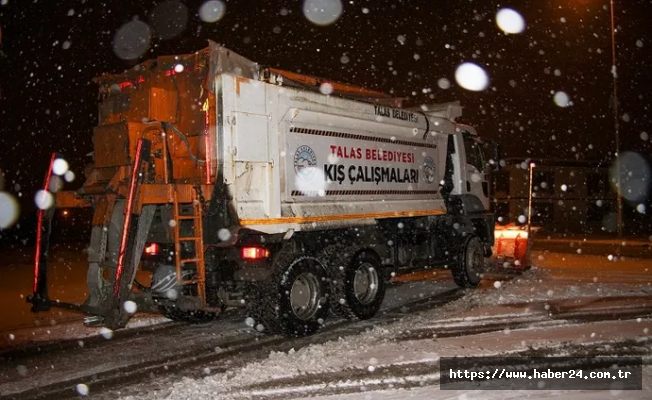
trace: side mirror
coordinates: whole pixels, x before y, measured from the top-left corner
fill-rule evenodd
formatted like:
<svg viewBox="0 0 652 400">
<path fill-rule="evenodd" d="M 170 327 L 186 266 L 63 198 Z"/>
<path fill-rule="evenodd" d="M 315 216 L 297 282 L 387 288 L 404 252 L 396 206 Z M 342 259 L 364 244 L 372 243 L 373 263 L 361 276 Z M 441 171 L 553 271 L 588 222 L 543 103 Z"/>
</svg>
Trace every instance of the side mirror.
<svg viewBox="0 0 652 400">
<path fill-rule="evenodd" d="M 493 171 L 499 171 L 501 168 L 500 162 L 501 154 L 500 147 L 497 142 L 489 141 L 485 143 L 485 149 L 486 153 L 485 153 L 488 157 L 488 163 Z"/>
</svg>

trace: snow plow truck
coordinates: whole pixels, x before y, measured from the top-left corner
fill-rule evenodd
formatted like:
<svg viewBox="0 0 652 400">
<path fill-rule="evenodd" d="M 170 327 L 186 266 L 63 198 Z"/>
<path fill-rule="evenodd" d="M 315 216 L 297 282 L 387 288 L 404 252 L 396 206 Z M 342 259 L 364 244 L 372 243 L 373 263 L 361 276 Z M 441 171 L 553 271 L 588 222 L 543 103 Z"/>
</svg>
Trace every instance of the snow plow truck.
<svg viewBox="0 0 652 400">
<path fill-rule="evenodd" d="M 228 307 L 246 307 L 247 318 L 260 331 L 302 337 L 317 332 L 331 314 L 351 319 L 371 319 L 381 307 L 388 282 L 394 274 L 424 268 L 449 268 L 458 286 L 473 287 L 479 285 L 485 258 L 491 256 L 495 223 L 489 200 L 489 170 L 498 165 L 495 146 L 479 137 L 474 128 L 455 122 L 462 112 L 458 102 L 412 108 L 402 108 L 400 100 L 372 90 L 260 65 L 210 41 L 208 47 L 193 54 L 161 57 L 144 62 L 122 73 L 95 78 L 99 88 L 99 125 L 93 129 L 93 163 L 88 166 L 82 188 L 64 191 L 55 167 L 63 155 L 53 154 L 41 193 L 53 196 L 54 206 L 39 211 L 33 293 L 28 299 L 35 313 L 54 307 L 79 308 L 87 315 L 83 323 L 116 329 L 123 328 L 134 311 L 157 311 L 171 319 L 194 322 L 216 319 Z M 67 304 L 48 298 L 47 258 L 54 208 L 92 207 L 93 213 L 88 255 L 88 299 L 81 305 Z M 146 270 L 149 282 L 136 279 Z"/>
</svg>

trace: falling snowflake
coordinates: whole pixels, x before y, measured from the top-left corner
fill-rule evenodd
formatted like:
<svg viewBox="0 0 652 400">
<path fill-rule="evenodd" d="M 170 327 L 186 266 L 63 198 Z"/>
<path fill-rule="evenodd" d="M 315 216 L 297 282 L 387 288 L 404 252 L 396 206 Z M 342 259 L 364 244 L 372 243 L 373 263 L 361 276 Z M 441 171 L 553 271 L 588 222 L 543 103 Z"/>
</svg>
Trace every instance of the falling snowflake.
<svg viewBox="0 0 652 400">
<path fill-rule="evenodd" d="M 559 91 L 555 93 L 553 98 L 555 103 L 556 104 L 561 107 L 567 107 L 570 105 L 570 101 L 569 97 L 566 93 L 562 91 Z"/>
<path fill-rule="evenodd" d="M 457 67 L 455 74 L 455 79 L 460 86 L 468 90 L 475 91 L 482 91 L 488 86 L 489 82 L 488 75 L 482 67 L 474 63 L 466 62 Z"/>
<path fill-rule="evenodd" d="M 87 385 L 85 384 L 77 384 L 75 388 L 78 394 L 82 396 L 87 396 L 89 392 L 89 389 Z"/>
<path fill-rule="evenodd" d="M 126 301 L 123 305 L 124 310 L 128 313 L 130 314 L 134 314 L 137 310 L 137 306 L 136 303 L 130 300 L 128 301 Z"/>
<path fill-rule="evenodd" d="M 220 20 L 224 16 L 226 9 L 226 5 L 222 1 L 218 0 L 211 0 L 207 1 L 200 6 L 199 13 L 200 19 L 204 22 L 210 23 L 214 23 Z"/>
<path fill-rule="evenodd" d="M 342 4 L 340 0 L 305 0 L 303 4 L 303 15 L 311 22 L 320 26 L 324 26 L 332 24 L 341 16 L 343 9 Z"/>
<path fill-rule="evenodd" d="M 505 8 L 498 11 L 496 15 L 496 22 L 498 26 L 502 31 L 506 33 L 511 34 L 521 33 L 525 28 L 525 22 L 522 16 L 516 11 L 509 8 Z"/>
</svg>

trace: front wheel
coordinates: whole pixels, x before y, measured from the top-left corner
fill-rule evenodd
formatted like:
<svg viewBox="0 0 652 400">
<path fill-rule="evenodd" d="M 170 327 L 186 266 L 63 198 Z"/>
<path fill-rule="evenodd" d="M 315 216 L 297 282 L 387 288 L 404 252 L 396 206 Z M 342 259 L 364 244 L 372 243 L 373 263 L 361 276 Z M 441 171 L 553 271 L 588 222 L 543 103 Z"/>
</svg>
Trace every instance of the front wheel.
<svg viewBox="0 0 652 400">
<path fill-rule="evenodd" d="M 484 247 L 478 236 L 472 236 L 466 239 L 458 257 L 452 268 L 452 272 L 455 283 L 459 286 L 465 288 L 477 287 L 482 279 L 482 273 L 484 269 Z"/>
</svg>

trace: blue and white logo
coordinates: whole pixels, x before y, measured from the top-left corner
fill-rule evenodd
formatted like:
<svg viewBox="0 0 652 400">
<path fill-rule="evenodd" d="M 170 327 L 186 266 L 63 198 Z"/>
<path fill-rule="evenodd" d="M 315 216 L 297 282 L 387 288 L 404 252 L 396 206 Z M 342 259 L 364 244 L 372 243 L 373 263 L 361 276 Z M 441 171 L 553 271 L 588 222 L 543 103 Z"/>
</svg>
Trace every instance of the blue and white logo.
<svg viewBox="0 0 652 400">
<path fill-rule="evenodd" d="M 297 148 L 294 157 L 294 166 L 297 177 L 303 181 L 308 182 L 312 180 L 317 170 L 317 158 L 313 149 L 306 145 L 302 145 Z"/>
<path fill-rule="evenodd" d="M 423 165 L 423 176 L 425 181 L 430 184 L 434 182 L 436 178 L 435 169 L 435 164 L 433 159 L 429 156 L 428 156 L 424 158 Z"/>
</svg>

